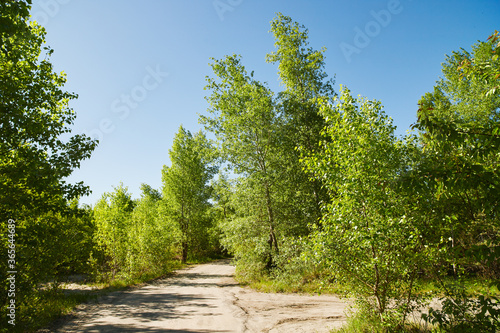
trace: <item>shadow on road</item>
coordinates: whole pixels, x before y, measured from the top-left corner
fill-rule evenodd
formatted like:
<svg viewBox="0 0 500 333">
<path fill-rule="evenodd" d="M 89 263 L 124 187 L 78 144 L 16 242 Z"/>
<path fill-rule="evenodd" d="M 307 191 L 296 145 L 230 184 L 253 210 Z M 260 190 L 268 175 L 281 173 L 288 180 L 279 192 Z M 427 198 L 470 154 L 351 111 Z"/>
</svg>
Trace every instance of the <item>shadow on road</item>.
<svg viewBox="0 0 500 333">
<path fill-rule="evenodd" d="M 233 332 L 226 330 L 203 330 L 198 329 L 194 330 L 185 330 L 187 329 L 180 330 L 176 329 L 154 328 L 138 328 L 137 325 L 114 325 L 105 324 L 101 325 L 95 326 L 88 330 L 80 331 L 77 332 L 88 333 L 107 333 L 112 332 L 133 333 L 146 332 L 144 333 L 153 332 L 180 333 L 216 333 Z"/>
</svg>

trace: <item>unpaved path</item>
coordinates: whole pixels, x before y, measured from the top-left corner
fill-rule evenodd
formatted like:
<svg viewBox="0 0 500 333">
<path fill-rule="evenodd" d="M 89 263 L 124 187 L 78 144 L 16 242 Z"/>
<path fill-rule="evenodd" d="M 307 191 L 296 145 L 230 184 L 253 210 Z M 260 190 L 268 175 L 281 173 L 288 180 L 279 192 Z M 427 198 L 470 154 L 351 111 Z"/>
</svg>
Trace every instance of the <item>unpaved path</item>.
<svg viewBox="0 0 500 333">
<path fill-rule="evenodd" d="M 345 321 L 344 310 L 347 306 L 345 302 L 334 296 L 313 296 L 289 294 L 269 294 L 256 292 L 250 289 L 240 287 L 233 278 L 234 269 L 229 260 L 220 260 L 213 263 L 198 265 L 178 271 L 173 277 L 156 281 L 143 287 L 127 291 L 113 293 L 103 298 L 98 304 L 85 306 L 77 312 L 74 319 L 62 325 L 56 332 L 98 332 L 117 333 L 140 332 L 215 332 L 219 333 L 226 332 L 329 332 L 330 328 L 339 327 Z"/>
</svg>

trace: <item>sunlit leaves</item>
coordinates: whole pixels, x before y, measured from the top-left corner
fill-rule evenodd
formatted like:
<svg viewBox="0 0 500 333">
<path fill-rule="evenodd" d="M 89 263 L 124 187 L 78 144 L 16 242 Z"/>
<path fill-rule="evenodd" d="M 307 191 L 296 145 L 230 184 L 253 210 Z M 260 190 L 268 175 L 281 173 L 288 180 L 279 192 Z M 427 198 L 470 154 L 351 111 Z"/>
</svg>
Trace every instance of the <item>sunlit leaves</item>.
<svg viewBox="0 0 500 333">
<path fill-rule="evenodd" d="M 209 182 L 217 171 L 217 167 L 213 163 L 212 146 L 201 131 L 193 135 L 181 126 L 174 139 L 173 145 L 169 152 L 171 165 L 163 168 L 162 175 L 165 214 L 176 223 L 180 232 L 180 241 L 182 249 L 182 261 L 186 261 L 189 254 L 202 251 L 202 244 L 208 236 L 207 232 L 211 225 L 211 221 L 207 214 L 210 206 L 209 200 L 211 193 Z"/>
<path fill-rule="evenodd" d="M 175 255 L 175 246 L 180 238 L 179 229 L 164 210 L 161 196 L 158 191 L 145 184 L 141 186 L 143 192 L 141 199 L 133 201 L 126 187 L 121 184 L 113 192 L 104 194 L 94 207 L 94 218 L 96 229 L 94 235 L 97 245 L 94 250 L 94 258 L 98 258 L 93 268 L 96 279 L 108 279 L 115 278 L 118 274 L 124 277 L 131 278 L 144 273 L 163 272 Z M 101 252 L 105 256 L 98 256 Z"/>
<path fill-rule="evenodd" d="M 0 32 L 3 52 L 0 52 L 0 84 L 1 88 L 0 101 L 0 190 L 10 195 L 0 198 L 1 210 L 10 209 L 15 201 L 33 209 L 49 210 L 55 208 L 56 202 L 46 199 L 58 196 L 64 196 L 69 199 L 88 193 L 88 188 L 80 185 L 72 186 L 68 184 L 61 186 L 61 180 L 71 174 L 74 169 L 79 167 L 80 161 L 89 157 L 96 145 L 95 141 L 83 135 L 68 136 L 76 116 L 68 104 L 70 100 L 75 99 L 78 95 L 62 90 L 67 78 L 64 73 L 55 73 L 48 59 L 53 50 L 43 47 L 46 31 L 35 23 L 29 23 L 28 11 L 30 2 L 20 1 L 7 1 L 2 4 L 2 19 L 4 23 Z M 20 214 L 12 212 L 10 218 Z"/>
<path fill-rule="evenodd" d="M 408 148 L 408 143 L 395 137 L 392 121 L 382 110 L 381 102 L 352 97 L 348 89 L 344 87 L 334 104 L 322 103 L 321 112 L 327 123 L 323 133 L 324 138 L 318 151 L 304 157 L 303 162 L 314 175 L 323 181 L 332 198 L 331 203 L 324 205 L 321 226 L 313 236 L 312 241 L 318 251 L 318 256 L 333 269 L 333 273 L 338 280 L 352 287 L 352 292 L 364 302 L 368 302 L 373 296 L 373 307 L 383 320 L 390 309 L 400 303 L 389 304 L 389 297 L 400 297 L 409 291 L 408 287 L 415 277 L 415 271 L 422 260 L 421 235 L 410 212 L 407 198 L 401 188 L 401 176 L 405 173 Z"/>
<path fill-rule="evenodd" d="M 81 161 L 88 158 L 98 143 L 83 135 L 70 135 L 76 115 L 68 103 L 78 95 L 64 90 L 66 74 L 54 72 L 50 59 L 53 50 L 45 46 L 45 29 L 37 24 L 30 21 L 31 0 L 7 0 L 0 3 L 0 201 L 1 253 L 7 253 L 6 224 L 8 219 L 16 220 L 19 226 L 17 242 L 18 254 L 17 263 L 20 273 L 17 280 L 18 294 L 16 303 L 19 307 L 19 321 L 29 321 L 38 298 L 37 291 L 41 284 L 54 276 L 59 268 L 70 263 L 76 265 L 75 252 L 88 253 L 88 244 L 79 248 L 83 243 L 79 243 L 76 238 L 90 240 L 92 231 L 88 220 L 73 216 L 77 208 L 69 208 L 68 201 L 89 193 L 89 188 L 82 183 L 70 184 L 63 180 L 80 166 Z M 0 264 L 2 272 L 8 272 L 5 261 Z M 6 298 L 7 292 L 2 288 L 1 304 Z M 84 260 L 84 254 L 77 260 Z M 23 330 L 22 324 L 18 329 Z"/>
</svg>

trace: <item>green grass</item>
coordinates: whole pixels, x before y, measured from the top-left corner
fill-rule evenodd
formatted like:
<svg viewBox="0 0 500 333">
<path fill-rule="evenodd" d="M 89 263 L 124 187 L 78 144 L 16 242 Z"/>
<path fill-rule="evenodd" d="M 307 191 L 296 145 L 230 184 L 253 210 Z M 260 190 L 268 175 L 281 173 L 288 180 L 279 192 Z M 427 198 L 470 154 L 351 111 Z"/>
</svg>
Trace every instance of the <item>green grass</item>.
<svg viewBox="0 0 500 333">
<path fill-rule="evenodd" d="M 425 325 L 421 325 L 413 323 L 407 323 L 402 327 L 391 328 L 382 324 L 378 321 L 373 319 L 368 318 L 362 315 L 354 316 L 348 317 L 347 323 L 340 328 L 335 330 L 332 330 L 331 333 L 397 333 L 428 333 L 433 332 L 437 333 L 439 332 L 430 327 Z"/>
<path fill-rule="evenodd" d="M 344 294 L 348 291 L 346 287 L 333 282 L 325 281 L 320 278 L 294 278 L 286 279 L 274 278 L 268 275 L 262 274 L 251 280 L 247 278 L 242 274 L 237 274 L 236 279 L 242 284 L 261 292 L 272 293 L 311 293 L 334 294 Z M 468 278 L 460 280 L 465 286 L 467 293 L 471 295 L 483 295 L 500 296 L 500 292 L 494 284 L 495 280 L 479 278 Z M 415 294 L 420 295 L 432 295 L 436 297 L 445 296 L 439 281 L 434 280 L 422 279 L 415 283 Z M 453 278 L 446 278 L 444 282 L 447 284 L 454 282 Z"/>
<path fill-rule="evenodd" d="M 462 283 L 465 287 L 467 294 L 472 295 L 481 295 L 500 296 L 500 292 L 494 284 L 495 281 L 491 279 L 477 278 L 468 277 L 460 279 L 460 283 Z M 444 296 L 444 292 L 440 283 L 437 280 L 421 279 L 417 282 L 417 286 L 416 290 L 417 294 L 431 294 L 437 296 L 437 297 Z M 444 279 L 445 285 L 455 283 L 457 283 L 457 281 L 450 277 Z"/>
<path fill-rule="evenodd" d="M 61 289 L 51 289 L 36 292 L 32 295 L 34 303 L 31 308 L 21 307 L 16 315 L 16 326 L 11 328 L 10 332 L 33 332 L 50 324 L 59 318 L 70 313 L 77 305 L 94 300 L 98 297 L 98 294 L 89 292 L 65 294 Z"/>
<path fill-rule="evenodd" d="M 179 261 L 174 261 L 170 263 L 168 268 L 162 271 L 154 271 L 144 272 L 138 275 L 131 276 L 127 275 L 122 275 L 118 274 L 115 278 L 108 281 L 97 283 L 91 283 L 88 285 L 96 289 L 100 290 L 103 292 L 108 292 L 122 290 L 133 286 L 137 286 L 157 279 L 161 279 L 166 277 L 174 271 L 182 268 L 186 266 Z"/>
<path fill-rule="evenodd" d="M 289 279 L 277 279 L 273 278 L 268 275 L 260 275 L 257 279 L 251 280 L 246 279 L 241 275 L 236 275 L 236 280 L 241 284 L 261 292 L 270 293 L 295 293 L 318 294 L 341 294 L 342 292 L 341 288 L 337 284 L 323 281 L 320 279 L 305 279 L 301 278 Z"/>
</svg>

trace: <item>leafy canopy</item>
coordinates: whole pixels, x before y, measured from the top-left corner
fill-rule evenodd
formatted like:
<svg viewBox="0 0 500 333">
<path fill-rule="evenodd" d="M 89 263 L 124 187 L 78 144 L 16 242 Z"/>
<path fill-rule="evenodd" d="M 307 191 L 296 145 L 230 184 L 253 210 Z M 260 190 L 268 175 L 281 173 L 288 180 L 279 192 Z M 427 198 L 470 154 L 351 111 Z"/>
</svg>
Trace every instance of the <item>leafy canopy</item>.
<svg viewBox="0 0 500 333">
<path fill-rule="evenodd" d="M 63 180 L 79 167 L 81 160 L 89 158 L 97 143 L 84 135 L 70 135 L 76 114 L 69 106 L 69 101 L 75 99 L 78 95 L 62 90 L 67 78 L 64 73 L 55 73 L 48 59 L 54 50 L 44 46 L 46 30 L 34 22 L 29 22 L 29 11 L 32 1 L 17 1 L 7 0 L 0 4 L 1 19 L 0 32 L 0 167 L 0 192 L 9 194 L 0 197 L 0 212 L 16 219 L 19 214 L 15 207 L 46 211 L 62 204 L 61 198 L 70 199 L 87 194 L 89 190 L 83 183 L 68 184 Z"/>
</svg>

